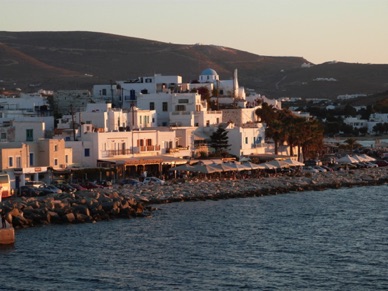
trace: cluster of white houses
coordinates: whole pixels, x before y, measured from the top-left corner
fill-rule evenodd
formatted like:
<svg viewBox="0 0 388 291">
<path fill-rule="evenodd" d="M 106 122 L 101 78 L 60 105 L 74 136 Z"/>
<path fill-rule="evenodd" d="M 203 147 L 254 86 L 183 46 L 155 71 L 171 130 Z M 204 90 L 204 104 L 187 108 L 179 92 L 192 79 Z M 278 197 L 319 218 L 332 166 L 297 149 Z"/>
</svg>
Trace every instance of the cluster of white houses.
<svg viewBox="0 0 388 291">
<path fill-rule="evenodd" d="M 236 70 L 231 80 L 220 80 L 218 75 L 213 69 L 205 69 L 196 83 L 183 83 L 181 76 L 168 76 L 156 75 L 128 81 L 118 81 L 111 84 L 93 86 L 92 95 L 87 91 L 59 91 L 53 94 L 54 105 L 62 117 L 55 124 L 47 98 L 37 95 L 23 95 L 0 98 L 1 170 L 9 173 L 16 189 L 27 181 L 40 179 L 51 181 L 56 173 L 65 173 L 70 169 L 101 168 L 115 169 L 114 180 L 148 168 L 156 173 L 162 171 L 164 167 L 186 162 L 186 158 L 204 155 L 210 150 L 206 144 L 213 132 L 221 125 L 227 130 L 230 146 L 229 153 L 237 156 L 273 153 L 273 147 L 265 143 L 265 125 L 259 121 L 255 112 L 264 96 L 250 93 L 246 95 L 244 87 L 239 87 Z M 196 89 L 206 87 L 211 92 L 217 92 L 217 97 L 212 97 L 212 101 L 217 104 L 229 104 L 231 109 L 209 110 L 207 102 L 202 100 Z M 266 98 L 264 101 L 280 108 L 280 103 Z"/>
</svg>

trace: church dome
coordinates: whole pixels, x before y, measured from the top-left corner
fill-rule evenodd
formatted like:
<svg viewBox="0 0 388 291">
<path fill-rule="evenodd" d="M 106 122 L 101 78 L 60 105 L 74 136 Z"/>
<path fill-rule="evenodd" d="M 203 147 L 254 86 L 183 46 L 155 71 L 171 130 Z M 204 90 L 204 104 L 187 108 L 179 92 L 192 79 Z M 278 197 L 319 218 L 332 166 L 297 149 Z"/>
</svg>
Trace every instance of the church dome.
<svg viewBox="0 0 388 291">
<path fill-rule="evenodd" d="M 206 68 L 208 69 L 203 70 L 201 74 L 203 76 L 216 76 L 218 75 L 216 71 L 210 68 Z"/>
</svg>

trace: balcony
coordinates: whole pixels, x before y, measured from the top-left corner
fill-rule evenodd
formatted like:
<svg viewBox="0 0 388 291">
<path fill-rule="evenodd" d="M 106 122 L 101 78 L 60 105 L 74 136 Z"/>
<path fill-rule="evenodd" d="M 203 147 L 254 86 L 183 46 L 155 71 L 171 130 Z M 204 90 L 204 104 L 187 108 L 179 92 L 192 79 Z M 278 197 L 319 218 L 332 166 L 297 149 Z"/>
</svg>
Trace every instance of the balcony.
<svg viewBox="0 0 388 291">
<path fill-rule="evenodd" d="M 169 153 L 177 153 L 181 151 L 185 151 L 189 149 L 188 145 L 187 147 L 183 147 L 171 148 L 166 149 L 166 152 Z"/>
<path fill-rule="evenodd" d="M 134 150 L 128 149 L 112 150 L 108 150 L 102 151 L 102 157 L 106 158 L 109 157 L 121 156 L 125 155 L 129 155 L 137 153 L 145 152 L 160 151 L 160 145 L 149 145 L 151 146 L 146 146 L 134 147 Z"/>
<path fill-rule="evenodd" d="M 160 149 L 160 145 L 152 145 L 148 146 L 140 146 L 139 149 L 140 147 L 140 152 L 146 152 L 155 151 L 159 151 Z"/>
</svg>

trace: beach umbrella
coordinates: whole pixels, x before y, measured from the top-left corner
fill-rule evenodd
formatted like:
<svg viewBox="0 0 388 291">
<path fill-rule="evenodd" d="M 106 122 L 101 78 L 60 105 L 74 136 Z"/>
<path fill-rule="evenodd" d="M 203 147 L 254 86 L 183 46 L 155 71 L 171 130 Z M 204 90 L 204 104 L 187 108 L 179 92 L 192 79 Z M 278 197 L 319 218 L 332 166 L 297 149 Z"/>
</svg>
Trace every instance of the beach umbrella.
<svg viewBox="0 0 388 291">
<path fill-rule="evenodd" d="M 365 162 L 369 160 L 358 155 L 354 155 L 350 157 L 355 158 L 353 159 L 357 160 L 357 162 Z"/>
<path fill-rule="evenodd" d="M 275 166 L 277 168 L 286 168 L 290 166 L 289 164 L 284 161 L 274 160 L 268 162 L 265 164 L 269 164 Z"/>
<path fill-rule="evenodd" d="M 257 165 L 259 165 L 260 166 L 265 168 L 263 169 L 276 169 L 278 168 L 274 165 L 267 163 L 262 163 Z"/>
<path fill-rule="evenodd" d="M 346 155 L 337 160 L 339 164 L 340 163 L 343 164 L 354 163 L 358 163 L 358 161 L 350 156 L 348 155 Z"/>
<path fill-rule="evenodd" d="M 239 162 L 243 163 L 246 162 L 250 162 L 251 161 L 249 157 L 240 157 Z"/>
<path fill-rule="evenodd" d="M 234 168 L 230 166 L 226 163 L 221 163 L 219 164 L 210 164 L 210 166 L 215 168 L 218 169 L 219 169 L 224 172 L 229 171 L 235 171 L 235 168 Z"/>
<path fill-rule="evenodd" d="M 224 163 L 226 164 L 230 167 L 234 169 L 236 171 L 251 170 L 251 168 L 242 164 L 234 162 L 233 163 L 229 162 L 230 163 Z"/>
<path fill-rule="evenodd" d="M 188 164 L 182 164 L 184 165 L 180 165 L 175 167 L 170 168 L 169 171 L 189 171 L 194 167 Z"/>
<path fill-rule="evenodd" d="M 289 166 L 304 166 L 305 164 L 301 162 L 294 160 L 290 159 L 287 159 L 283 161 L 289 164 Z"/>
<path fill-rule="evenodd" d="M 219 172 L 222 172 L 222 170 L 211 166 L 210 165 L 198 164 L 192 166 L 192 169 L 188 170 L 194 172 L 198 172 L 207 174 Z"/>
<path fill-rule="evenodd" d="M 253 163 L 249 162 L 243 162 L 242 164 L 245 166 L 249 167 L 252 170 L 261 169 L 265 169 L 265 167 L 258 164 Z"/>
<path fill-rule="evenodd" d="M 363 158 L 367 160 L 365 161 L 375 161 L 376 159 L 369 156 L 365 154 L 363 154 L 359 156 Z"/>
</svg>

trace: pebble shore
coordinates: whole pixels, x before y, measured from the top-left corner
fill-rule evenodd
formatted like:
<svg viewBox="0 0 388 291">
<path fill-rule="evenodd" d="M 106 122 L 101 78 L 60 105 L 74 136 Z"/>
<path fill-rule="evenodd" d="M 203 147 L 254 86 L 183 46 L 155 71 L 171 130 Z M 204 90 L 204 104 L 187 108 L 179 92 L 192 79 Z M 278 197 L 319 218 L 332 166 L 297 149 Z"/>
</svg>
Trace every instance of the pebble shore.
<svg viewBox="0 0 388 291">
<path fill-rule="evenodd" d="M 0 208 L 6 213 L 7 219 L 15 228 L 23 228 L 48 224 L 79 223 L 92 222 L 120 218 L 145 217 L 151 215 L 157 204 L 188 201 L 216 200 L 233 198 L 254 197 L 304 191 L 317 191 L 336 188 L 379 185 L 388 184 L 388 167 L 380 168 L 358 169 L 340 172 L 341 171 L 310 174 L 301 174 L 297 176 L 281 175 L 274 177 L 265 177 L 229 180 L 221 177 L 215 179 L 171 180 L 162 185 L 121 186 L 116 185 L 111 188 L 99 189 L 70 193 L 64 193 L 53 196 L 27 198 L 23 197 L 16 197 L 8 199 L 0 203 Z"/>
</svg>

